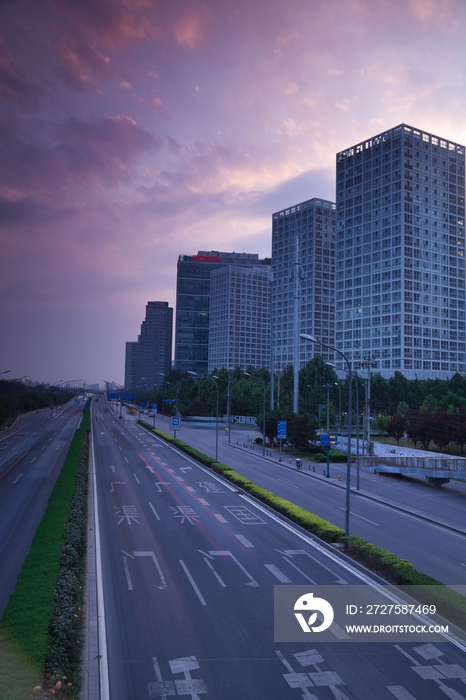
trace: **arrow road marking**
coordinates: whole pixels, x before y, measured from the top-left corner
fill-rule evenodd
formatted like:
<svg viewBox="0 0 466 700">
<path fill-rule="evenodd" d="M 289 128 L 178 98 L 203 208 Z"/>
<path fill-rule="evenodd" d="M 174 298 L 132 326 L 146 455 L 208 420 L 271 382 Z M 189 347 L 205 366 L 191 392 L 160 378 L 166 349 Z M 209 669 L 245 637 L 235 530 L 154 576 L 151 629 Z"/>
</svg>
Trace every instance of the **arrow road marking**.
<svg viewBox="0 0 466 700">
<path fill-rule="evenodd" d="M 282 551 L 277 549 L 275 549 L 278 553 L 282 555 L 284 559 L 287 557 L 286 561 L 295 568 L 298 568 L 288 560 L 297 555 L 304 555 L 310 558 L 320 566 L 329 572 L 336 577 L 335 582 L 341 584 L 347 584 L 348 582 L 337 574 L 335 571 L 328 567 L 308 552 L 304 550 L 286 550 Z M 309 581 L 315 585 L 317 585 L 316 582 L 307 577 L 303 572 L 301 572 Z"/>
<path fill-rule="evenodd" d="M 244 584 L 253 587 L 258 587 L 259 585 L 257 581 L 250 575 L 244 567 L 233 554 L 229 551 L 224 550 L 220 551 L 215 550 L 207 552 L 211 557 L 218 556 L 229 556 L 237 565 L 243 572 L 250 581 Z"/>
<path fill-rule="evenodd" d="M 194 590 L 200 601 L 203 606 L 206 606 L 207 604 L 201 593 L 194 580 L 183 561 L 179 560 L 180 563 L 186 575 Z"/>
<path fill-rule="evenodd" d="M 133 553 L 135 557 L 149 557 L 153 560 L 157 570 L 162 585 L 157 586 L 160 589 L 165 589 L 168 585 L 159 563 L 153 551 L 135 551 Z"/>
</svg>

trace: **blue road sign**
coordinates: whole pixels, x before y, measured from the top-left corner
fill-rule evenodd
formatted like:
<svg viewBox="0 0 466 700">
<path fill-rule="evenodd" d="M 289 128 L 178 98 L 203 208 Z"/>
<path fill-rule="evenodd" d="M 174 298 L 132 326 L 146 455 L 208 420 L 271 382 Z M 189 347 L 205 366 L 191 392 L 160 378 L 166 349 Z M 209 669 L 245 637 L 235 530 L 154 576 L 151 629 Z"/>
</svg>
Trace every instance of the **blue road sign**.
<svg viewBox="0 0 466 700">
<path fill-rule="evenodd" d="M 320 437 L 320 445 L 323 446 L 333 446 L 337 444 L 338 442 L 338 437 L 337 435 L 329 434 L 322 434 L 318 437 Z"/>
<path fill-rule="evenodd" d="M 171 418 L 171 428 L 172 430 L 176 430 L 180 428 L 181 426 L 181 418 L 178 416 L 174 416 L 172 417 Z"/>
<path fill-rule="evenodd" d="M 278 439 L 286 439 L 287 435 L 287 422 L 285 421 L 278 421 L 277 424 L 277 435 Z"/>
</svg>

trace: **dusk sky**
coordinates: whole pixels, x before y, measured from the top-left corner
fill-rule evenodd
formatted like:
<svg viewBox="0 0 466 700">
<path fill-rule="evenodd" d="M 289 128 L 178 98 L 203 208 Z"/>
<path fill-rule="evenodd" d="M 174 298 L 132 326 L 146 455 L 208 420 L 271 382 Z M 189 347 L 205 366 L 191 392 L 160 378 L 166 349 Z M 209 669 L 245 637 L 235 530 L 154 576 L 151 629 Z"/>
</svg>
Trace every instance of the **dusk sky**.
<svg viewBox="0 0 466 700">
<path fill-rule="evenodd" d="M 123 383 L 125 340 L 136 340 L 148 300 L 168 301 L 174 308 L 177 256 L 208 249 L 271 255 L 271 213 L 314 196 L 335 200 L 335 153 L 402 122 L 466 145 L 466 0 L 35 0 L 0 1 L 0 97 L 2 101 L 0 175 L 0 371 L 12 370 L 5 378 L 22 377 L 50 383 L 75 379 L 102 384 L 104 379 Z"/>
</svg>

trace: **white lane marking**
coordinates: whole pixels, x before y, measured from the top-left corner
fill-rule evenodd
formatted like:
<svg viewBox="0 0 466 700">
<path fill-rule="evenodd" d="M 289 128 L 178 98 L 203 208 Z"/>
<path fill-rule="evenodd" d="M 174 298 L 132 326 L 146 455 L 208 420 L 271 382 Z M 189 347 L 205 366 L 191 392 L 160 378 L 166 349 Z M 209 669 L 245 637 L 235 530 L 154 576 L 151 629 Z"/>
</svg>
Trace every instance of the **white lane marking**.
<svg viewBox="0 0 466 700">
<path fill-rule="evenodd" d="M 154 483 L 156 486 L 158 492 L 162 492 L 161 485 L 168 485 L 169 482 L 154 482 Z"/>
<path fill-rule="evenodd" d="M 244 536 L 240 534 L 234 534 L 235 538 L 244 546 L 250 548 L 254 548 L 255 546 Z"/>
<path fill-rule="evenodd" d="M 97 613 L 98 635 L 99 664 L 100 678 L 100 696 L 101 700 L 109 700 L 110 696 L 107 646 L 105 616 L 105 607 L 103 589 L 103 580 L 101 550 L 100 529 L 96 472 L 95 465 L 94 441 L 91 433 L 92 475 L 93 485 L 95 548 L 96 553 L 95 558 L 97 593 Z"/>
<path fill-rule="evenodd" d="M 215 556 L 220 556 L 224 557 L 229 556 L 237 565 L 250 581 L 244 584 L 253 587 L 258 587 L 259 585 L 257 581 L 251 576 L 245 568 L 231 552 L 226 550 L 220 550 L 222 551 L 214 550 L 207 552 L 211 559 Z"/>
<path fill-rule="evenodd" d="M 282 583 L 292 583 L 292 581 L 273 564 L 265 564 L 264 566 Z"/>
<path fill-rule="evenodd" d="M 286 557 L 291 558 L 297 555 L 302 555 L 306 556 L 310 558 L 323 568 L 324 568 L 336 577 L 336 583 L 341 584 L 347 584 L 348 582 L 331 569 L 314 557 L 308 552 L 304 550 L 289 550 L 281 551 L 277 549 L 274 550 L 278 552 L 283 555 L 283 558 L 287 561 L 289 560 L 284 558 Z"/>
<path fill-rule="evenodd" d="M 133 473 L 133 475 L 137 483 L 140 485 L 140 482 L 136 474 Z"/>
<path fill-rule="evenodd" d="M 135 551 L 133 553 L 135 557 L 149 557 L 153 560 L 160 578 L 161 584 L 163 584 L 157 588 L 162 589 L 167 588 L 167 582 L 159 563 L 158 560 L 153 551 Z"/>
<path fill-rule="evenodd" d="M 123 556 L 124 569 L 128 587 L 128 590 L 133 590 L 133 588 L 129 572 L 129 570 L 126 556 Z"/>
<path fill-rule="evenodd" d="M 36 455 L 31 461 L 30 463 L 32 464 L 37 458 Z"/>
<path fill-rule="evenodd" d="M 208 501 L 202 498 L 198 498 L 199 502 L 203 505 L 208 506 L 210 505 Z"/>
<path fill-rule="evenodd" d="M 285 561 L 289 564 L 296 570 L 307 580 L 314 585 L 317 585 L 316 581 L 315 581 L 308 576 L 295 564 L 289 559 L 285 557 L 283 557 L 284 561 Z"/>
<path fill-rule="evenodd" d="M 184 482 L 184 479 L 183 478 L 178 476 L 177 479 L 179 482 Z"/>
<path fill-rule="evenodd" d="M 388 690 L 399 700 L 416 700 L 413 695 L 402 686 L 387 686 L 387 690 Z"/>
<path fill-rule="evenodd" d="M 219 582 L 222 587 L 226 587 L 226 585 L 221 578 L 212 565 L 208 559 L 209 558 L 204 557 L 203 559 L 214 575 Z"/>
<path fill-rule="evenodd" d="M 16 479 L 13 483 L 16 484 L 22 476 L 23 474 L 22 472 Z"/>
<path fill-rule="evenodd" d="M 114 492 L 114 485 L 126 485 L 127 482 L 110 482 L 111 488 L 110 487 L 110 492 Z"/>
<path fill-rule="evenodd" d="M 294 485 L 285 480 L 278 477 L 277 476 L 277 480 L 280 481 L 288 486 L 290 486 L 293 488 L 300 490 L 301 488 L 301 487 Z"/>
<path fill-rule="evenodd" d="M 196 489 L 190 486 L 186 486 L 185 488 L 189 491 L 193 493 L 195 493 Z"/>
<path fill-rule="evenodd" d="M 156 511 L 151 502 L 149 502 L 149 505 L 153 512 L 157 520 L 160 520 L 160 518 Z"/>
<path fill-rule="evenodd" d="M 179 560 L 180 563 L 186 575 L 194 590 L 200 601 L 203 606 L 206 606 L 207 604 L 191 575 L 183 561 L 184 560 Z"/>
<path fill-rule="evenodd" d="M 213 513 L 214 516 L 219 522 L 224 523 L 228 523 L 228 520 L 224 518 L 221 514 Z"/>
<path fill-rule="evenodd" d="M 190 470 L 193 468 L 189 466 L 186 467 L 181 467 L 179 468 L 183 473 L 188 470 Z"/>
<path fill-rule="evenodd" d="M 379 526 L 379 524 L 358 514 L 351 512 L 351 515 L 359 518 L 365 520 L 365 521 L 377 526 Z M 345 508 L 341 507 L 339 509 L 345 511 Z"/>
<path fill-rule="evenodd" d="M 129 464 L 129 462 L 127 458 L 125 457 L 124 456 L 125 461 Z"/>
</svg>

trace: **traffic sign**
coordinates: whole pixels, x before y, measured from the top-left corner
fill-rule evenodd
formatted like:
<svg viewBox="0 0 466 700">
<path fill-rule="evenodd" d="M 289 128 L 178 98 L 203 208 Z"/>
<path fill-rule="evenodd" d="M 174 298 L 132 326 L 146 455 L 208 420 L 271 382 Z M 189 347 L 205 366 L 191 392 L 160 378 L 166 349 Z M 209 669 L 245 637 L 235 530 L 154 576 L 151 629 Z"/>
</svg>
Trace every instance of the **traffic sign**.
<svg viewBox="0 0 466 700">
<path fill-rule="evenodd" d="M 337 444 L 338 442 L 338 436 L 336 435 L 326 434 L 322 434 L 318 437 L 320 437 L 320 445 L 323 446 L 333 446 Z"/>
<path fill-rule="evenodd" d="M 286 439 L 287 435 L 287 422 L 285 421 L 278 421 L 277 424 L 277 435 L 278 439 Z"/>
<path fill-rule="evenodd" d="M 178 416 L 175 416 L 171 417 L 171 429 L 174 430 L 178 430 L 181 426 L 181 418 Z"/>
</svg>

